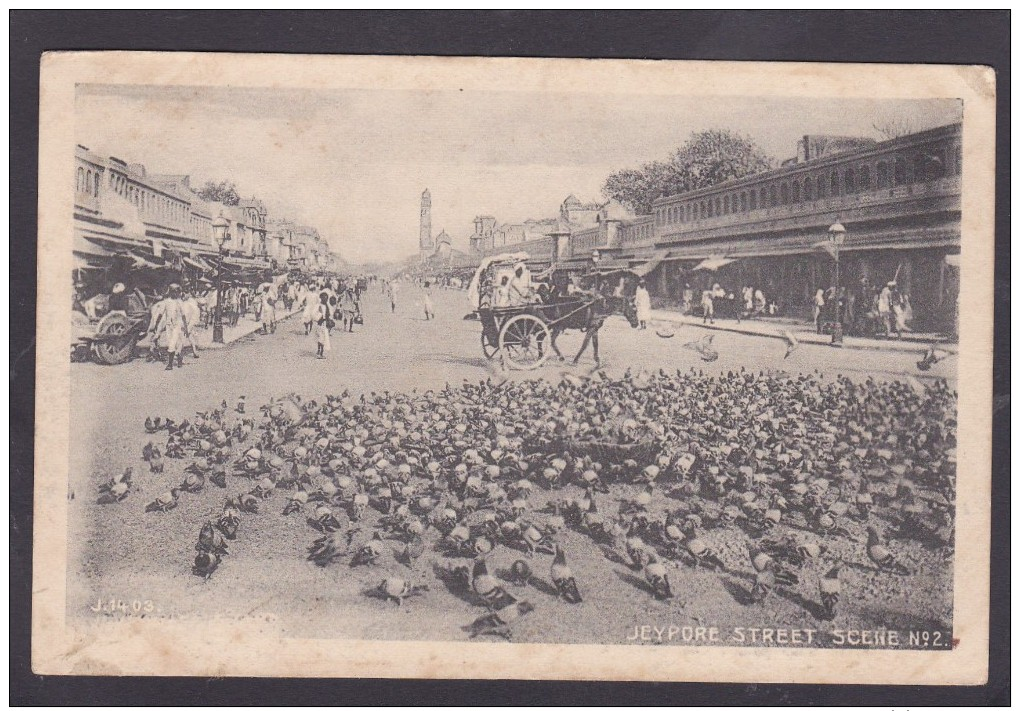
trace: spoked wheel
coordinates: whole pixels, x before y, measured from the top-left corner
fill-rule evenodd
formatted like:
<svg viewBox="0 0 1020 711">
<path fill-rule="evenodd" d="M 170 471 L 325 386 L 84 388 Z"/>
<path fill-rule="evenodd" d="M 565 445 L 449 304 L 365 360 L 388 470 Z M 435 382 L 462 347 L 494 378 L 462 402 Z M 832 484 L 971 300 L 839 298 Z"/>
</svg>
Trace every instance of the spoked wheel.
<svg viewBox="0 0 1020 711">
<path fill-rule="evenodd" d="M 532 314 L 520 314 L 511 318 L 505 323 L 500 332 L 499 345 L 507 362 L 514 368 L 528 370 L 537 368 L 545 361 L 549 354 L 550 331 L 542 320 Z"/>
<path fill-rule="evenodd" d="M 131 359 L 135 344 L 137 339 L 127 334 L 130 324 L 126 316 L 116 311 L 107 315 L 100 323 L 97 330 L 97 335 L 112 336 L 120 336 L 124 333 L 123 338 L 114 338 L 95 343 L 94 350 L 100 363 L 111 365 L 121 364 Z"/>
<path fill-rule="evenodd" d="M 484 356 L 490 360 L 493 358 L 498 351 L 498 344 L 493 344 L 490 340 L 484 330 L 481 335 L 481 345 Z"/>
</svg>

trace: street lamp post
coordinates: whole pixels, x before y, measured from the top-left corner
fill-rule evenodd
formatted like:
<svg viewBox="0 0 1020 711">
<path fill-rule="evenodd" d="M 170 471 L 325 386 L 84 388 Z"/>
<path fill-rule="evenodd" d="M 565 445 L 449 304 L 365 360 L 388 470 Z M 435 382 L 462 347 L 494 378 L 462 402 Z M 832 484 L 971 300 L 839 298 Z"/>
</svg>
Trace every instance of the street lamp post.
<svg viewBox="0 0 1020 711">
<path fill-rule="evenodd" d="M 229 231 L 229 222 L 220 214 L 212 223 L 213 235 L 217 245 L 219 254 L 217 265 L 216 287 L 217 297 L 214 313 L 213 342 L 219 344 L 224 344 L 223 322 L 224 280 L 223 282 L 224 261 L 227 251 L 226 246 L 231 238 Z"/>
<path fill-rule="evenodd" d="M 840 292 L 840 249 L 846 240 L 846 229 L 841 223 L 837 222 L 829 226 L 828 233 L 829 241 L 833 248 L 833 257 L 835 261 L 834 277 L 835 323 L 833 327 L 831 346 L 841 347 L 843 343 L 843 335 L 842 314 Z"/>
</svg>

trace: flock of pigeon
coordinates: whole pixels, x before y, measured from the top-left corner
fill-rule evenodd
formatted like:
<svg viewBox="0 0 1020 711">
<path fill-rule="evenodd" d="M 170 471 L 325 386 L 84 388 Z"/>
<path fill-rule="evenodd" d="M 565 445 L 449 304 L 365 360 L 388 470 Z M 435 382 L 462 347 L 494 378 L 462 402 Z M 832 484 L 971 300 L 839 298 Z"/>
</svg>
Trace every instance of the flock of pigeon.
<svg viewBox="0 0 1020 711">
<path fill-rule="evenodd" d="M 913 573 L 897 547 L 910 539 L 948 559 L 952 552 L 955 491 L 956 395 L 942 380 L 928 385 L 740 370 L 712 377 L 698 372 L 629 372 L 621 378 L 564 376 L 558 383 L 542 380 L 467 383 L 437 391 L 328 396 L 321 402 L 290 394 L 249 413 L 243 398 L 180 422 L 149 417 L 145 431 L 167 439 L 146 443 L 142 455 L 153 478 L 168 479 L 167 460 L 181 460 L 184 478 L 145 506 L 154 516 L 189 506 L 189 497 L 222 496 L 222 513 L 199 526 L 192 571 L 207 579 L 226 563 L 231 543 L 267 515 L 283 516 L 308 530 L 308 565 L 382 566 L 408 572 L 384 577 L 365 592 L 399 605 L 414 597 L 452 593 L 486 607 L 488 611 L 465 627 L 471 635 L 494 634 L 512 640 L 515 629 L 536 606 L 525 596 L 534 588 L 571 606 L 598 592 L 598 580 L 579 580 L 570 568 L 571 543 L 588 537 L 610 563 L 640 573 L 648 595 L 669 605 L 684 605 L 684 578 L 698 568 L 753 581 L 742 604 L 758 604 L 780 589 L 799 587 L 819 618 L 833 620 L 841 606 L 841 571 L 851 564 L 880 576 L 907 576 Z M 132 492 L 133 472 L 130 467 L 101 488 L 99 504 L 120 504 Z M 508 569 L 496 569 L 493 555 L 502 547 L 515 559 Z"/>
</svg>

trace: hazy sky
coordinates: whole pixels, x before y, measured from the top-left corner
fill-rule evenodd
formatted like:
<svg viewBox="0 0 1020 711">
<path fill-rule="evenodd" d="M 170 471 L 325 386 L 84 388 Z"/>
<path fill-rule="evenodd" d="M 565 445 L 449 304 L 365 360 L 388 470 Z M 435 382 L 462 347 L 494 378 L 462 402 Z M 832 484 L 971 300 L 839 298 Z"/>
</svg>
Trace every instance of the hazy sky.
<svg viewBox="0 0 1020 711">
<path fill-rule="evenodd" d="M 585 201 L 601 198 L 600 185 L 611 171 L 666 157 L 695 130 L 725 127 L 749 135 L 778 160 L 794 156 L 797 138 L 810 132 L 878 136 L 872 125 L 904 118 L 919 130 L 961 120 L 961 108 L 956 101 L 812 100 L 502 92 L 350 90 L 338 91 L 81 85 L 76 98 L 76 141 L 103 155 L 145 164 L 150 173 L 191 173 L 193 186 L 212 178 L 234 180 L 243 195 L 263 198 L 273 216 L 284 216 L 316 226 L 343 257 L 354 262 L 402 258 L 417 251 L 420 194 L 427 186 L 432 193 L 434 234 L 446 228 L 457 247 L 465 248 L 475 214 L 494 214 L 502 223 L 555 215 L 561 200 L 572 192 Z"/>
</svg>

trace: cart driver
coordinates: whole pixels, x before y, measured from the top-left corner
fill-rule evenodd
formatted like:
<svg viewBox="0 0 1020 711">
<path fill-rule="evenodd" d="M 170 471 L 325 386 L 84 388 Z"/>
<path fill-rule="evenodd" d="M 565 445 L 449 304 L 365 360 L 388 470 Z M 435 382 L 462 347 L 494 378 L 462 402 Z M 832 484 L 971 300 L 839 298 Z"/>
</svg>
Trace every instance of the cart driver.
<svg viewBox="0 0 1020 711">
<path fill-rule="evenodd" d="M 532 299 L 532 290 L 531 275 L 530 271 L 524 263 L 519 263 L 515 269 L 513 277 L 509 284 L 509 292 L 512 305 L 518 305 L 529 303 Z"/>
</svg>

